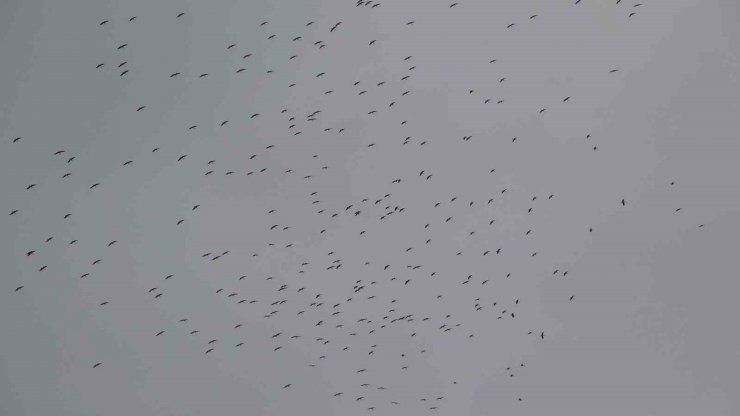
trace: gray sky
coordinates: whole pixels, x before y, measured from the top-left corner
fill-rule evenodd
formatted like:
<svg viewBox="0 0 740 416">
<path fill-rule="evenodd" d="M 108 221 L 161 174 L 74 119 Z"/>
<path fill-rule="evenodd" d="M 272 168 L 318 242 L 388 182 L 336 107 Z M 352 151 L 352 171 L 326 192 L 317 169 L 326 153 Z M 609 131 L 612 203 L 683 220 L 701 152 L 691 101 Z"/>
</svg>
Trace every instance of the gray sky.
<svg viewBox="0 0 740 416">
<path fill-rule="evenodd" d="M 740 341 L 732 318 L 738 315 L 733 258 L 740 230 L 738 109 L 739 9 L 735 0 L 645 0 L 641 2 L 605 0 L 459 0 L 404 0 L 357 7 L 354 1 L 41 1 L 0 0 L 0 251 L 0 415 L 428 415 L 727 415 L 739 414 Z"/>
</svg>

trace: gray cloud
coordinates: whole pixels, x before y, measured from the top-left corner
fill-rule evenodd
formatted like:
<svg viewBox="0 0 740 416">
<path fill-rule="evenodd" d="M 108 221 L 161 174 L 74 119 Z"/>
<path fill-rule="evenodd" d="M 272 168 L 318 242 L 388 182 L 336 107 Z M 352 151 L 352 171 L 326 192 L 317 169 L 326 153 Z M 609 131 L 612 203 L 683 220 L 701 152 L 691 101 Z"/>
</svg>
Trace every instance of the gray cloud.
<svg viewBox="0 0 740 416">
<path fill-rule="evenodd" d="M 738 8 L 732 0 L 609 1 L 458 1 L 388 1 L 375 8 L 332 0 L 308 2 L 32 1 L 0 1 L 0 261 L 4 273 L 0 292 L 0 413 L 10 415 L 207 415 L 364 414 L 373 406 L 377 414 L 553 415 L 731 415 L 739 412 L 736 351 L 733 249 L 738 246 L 737 117 Z"/>
</svg>

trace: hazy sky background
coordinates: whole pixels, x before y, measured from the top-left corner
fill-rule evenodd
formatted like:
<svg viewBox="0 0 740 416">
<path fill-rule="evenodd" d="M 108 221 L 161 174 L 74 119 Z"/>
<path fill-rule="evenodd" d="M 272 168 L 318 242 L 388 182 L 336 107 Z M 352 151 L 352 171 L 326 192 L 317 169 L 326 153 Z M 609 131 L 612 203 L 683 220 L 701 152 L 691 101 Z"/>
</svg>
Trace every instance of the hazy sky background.
<svg viewBox="0 0 740 416">
<path fill-rule="evenodd" d="M 740 341 L 735 320 L 740 314 L 735 256 L 740 243 L 740 145 L 737 118 L 740 113 L 740 7 L 735 0 L 641 0 L 602 0 L 458 0 L 383 1 L 376 9 L 345 0 L 200 1 L 0 0 L 0 415 L 365 415 L 371 405 L 381 415 L 740 415 Z M 411 315 L 415 320 L 378 327 L 384 317 Z M 308 306 L 320 292 L 323 309 Z M 204 355 L 210 339 L 218 339 L 212 354 Z M 228 252 L 215 262 L 201 256 Z M 367 289 L 352 293 L 360 278 Z"/>
</svg>

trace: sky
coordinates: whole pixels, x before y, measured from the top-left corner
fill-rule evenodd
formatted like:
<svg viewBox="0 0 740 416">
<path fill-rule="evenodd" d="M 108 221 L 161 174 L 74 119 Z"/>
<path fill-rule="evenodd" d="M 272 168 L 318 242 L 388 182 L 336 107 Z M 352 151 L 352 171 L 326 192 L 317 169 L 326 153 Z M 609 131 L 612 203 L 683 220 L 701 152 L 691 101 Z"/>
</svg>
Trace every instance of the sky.
<svg viewBox="0 0 740 416">
<path fill-rule="evenodd" d="M 362 4 L 344 0 L 286 1 L 0 0 L 0 353 L 0 415 L 455 415 L 739 415 L 740 339 L 732 319 L 739 314 L 734 258 L 740 243 L 740 205 L 737 127 L 740 99 L 740 5 L 731 0 L 528 0 L 411 0 Z"/>
</svg>

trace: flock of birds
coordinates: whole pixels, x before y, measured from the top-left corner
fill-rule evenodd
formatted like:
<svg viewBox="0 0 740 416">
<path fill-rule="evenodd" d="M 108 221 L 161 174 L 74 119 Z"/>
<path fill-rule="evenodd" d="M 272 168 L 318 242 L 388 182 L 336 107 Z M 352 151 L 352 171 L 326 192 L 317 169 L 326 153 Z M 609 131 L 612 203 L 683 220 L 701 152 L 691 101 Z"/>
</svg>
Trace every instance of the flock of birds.
<svg viewBox="0 0 740 416">
<path fill-rule="evenodd" d="M 201 171 L 203 176 L 239 178 L 243 187 L 267 178 L 299 184 L 304 191 L 296 205 L 277 206 L 265 211 L 261 217 L 247 219 L 269 230 L 270 239 L 260 243 L 262 248 L 249 253 L 221 249 L 202 252 L 201 261 L 215 263 L 235 255 L 245 262 L 258 261 L 268 253 L 293 252 L 310 243 L 296 241 L 296 230 L 311 235 L 310 241 L 321 241 L 339 227 L 344 230 L 341 243 L 322 257 L 304 259 L 284 267 L 285 274 L 264 276 L 244 271 L 222 281 L 224 285 L 208 295 L 241 306 L 243 319 L 258 321 L 274 329 L 268 340 L 273 346 L 271 354 L 280 354 L 285 346 L 306 343 L 318 345 L 321 352 L 304 365 L 320 370 L 325 362 L 338 358 L 359 364 L 346 370 L 353 381 L 331 395 L 331 400 L 350 400 L 360 409 L 384 411 L 385 407 L 422 406 L 432 412 L 442 409 L 449 393 L 433 393 L 420 397 L 408 397 L 384 383 L 369 383 L 368 373 L 376 373 L 375 380 L 399 376 L 414 371 L 414 359 L 428 355 L 427 348 L 419 348 L 414 339 L 441 335 L 460 343 L 474 343 L 478 332 L 495 330 L 497 321 L 510 320 L 524 335 L 545 343 L 549 332 L 535 322 L 516 323 L 527 299 L 517 295 L 505 299 L 493 286 L 508 279 L 527 279 L 515 270 L 502 270 L 500 265 L 508 258 L 537 260 L 538 250 L 534 248 L 522 253 L 486 240 L 476 240 L 477 234 L 493 233 L 507 218 L 493 217 L 491 208 L 517 196 L 504 187 L 478 190 L 476 198 L 463 200 L 456 195 L 440 195 L 436 201 L 420 201 L 414 197 L 415 188 L 435 181 L 440 175 L 433 166 L 418 169 L 413 175 L 399 175 L 381 186 L 385 191 L 346 201 L 340 205 L 327 203 L 315 183 L 334 174 L 334 166 L 322 161 L 320 144 L 314 147 L 303 166 L 276 171 L 267 165 L 251 167 L 275 151 L 294 152 L 289 143 L 275 142 L 245 157 L 248 169 L 218 169 L 218 161 L 201 154 L 174 153 L 161 145 L 146 150 L 171 162 L 176 169 Z M 420 139 L 404 132 L 420 115 L 400 105 L 414 90 L 405 83 L 421 68 L 416 65 L 412 52 L 399 60 L 408 70 L 394 82 L 402 88 L 389 92 L 386 101 L 358 112 L 364 123 L 372 124 L 377 113 L 384 112 L 396 118 L 403 138 L 400 142 L 378 137 L 363 145 L 362 156 L 371 158 L 378 147 L 394 148 L 399 152 L 414 147 L 415 156 L 429 147 L 431 139 Z M 272 129 L 276 136 L 295 136 L 305 145 L 323 134 L 334 140 L 350 140 L 351 127 L 323 123 L 329 119 L 320 106 L 302 114 L 285 107 L 270 115 L 281 118 L 283 125 Z M 191 323 L 198 317 L 183 316 L 170 326 L 150 334 L 152 344 L 176 331 L 185 332 L 201 345 L 206 360 L 226 349 L 249 349 L 249 336 L 231 343 L 227 334 L 205 334 Z M 343 21 L 307 21 L 300 32 L 281 40 L 269 31 L 269 20 L 256 26 L 256 34 L 274 42 L 299 43 L 310 37 L 317 39 L 304 53 L 321 54 L 343 31 Z M 14 286 L 18 296 L 33 296 L 34 286 L 51 272 L 44 258 L 51 251 L 78 244 L 84 234 L 66 242 L 50 236 L 25 252 L 27 266 L 43 274 Z M 415 241 L 385 260 L 356 248 L 374 232 L 382 237 L 383 229 L 401 226 L 414 232 L 403 237 Z M 442 241 L 465 228 L 466 217 L 485 215 L 485 229 L 465 229 L 465 250 L 456 249 L 419 264 L 417 254 Z M 53 162 L 69 168 L 58 180 L 70 181 L 92 193 L 106 187 L 105 179 L 76 176 L 74 167 L 85 160 L 62 148 L 53 153 Z M 351 85 L 331 85 L 331 69 L 311 74 L 327 87 L 318 96 L 327 99 L 341 89 L 361 97 L 387 82 L 358 80 Z M 120 58 L 98 63 L 89 70 L 108 71 L 111 77 L 137 77 L 124 52 L 138 46 L 123 40 L 114 47 Z M 210 201 L 203 200 L 185 209 L 185 214 L 171 219 L 173 240 L 190 223 L 199 221 L 198 214 Z M 455 275 L 443 265 L 471 255 L 485 259 L 486 268 Z M 168 288 L 179 280 L 174 274 L 165 274 L 140 294 L 156 301 L 168 295 Z M 528 195 L 526 211 L 514 215 L 533 215 L 534 210 L 544 210 L 559 197 L 555 189 L 540 195 Z M 223 45 L 224 54 L 238 54 L 243 64 L 229 69 L 236 74 L 252 71 L 250 61 L 259 58 L 235 43 Z M 160 75 L 162 84 L 187 77 L 196 81 L 212 74 L 179 68 Z M 265 117 L 271 109 L 246 113 L 242 120 L 217 120 L 215 129 L 228 130 L 235 122 L 248 123 Z M 96 266 L 107 259 L 104 254 L 87 259 L 91 268 L 77 279 L 96 279 Z M 125 250 L 134 242 L 122 241 L 113 234 L 104 244 L 107 250 Z M 115 175 L 125 175 L 145 160 L 123 160 Z M 99 21 L 101 32 L 115 23 L 129 24 L 132 32 L 141 19 L 133 15 L 127 22 Z M 331 294 L 312 284 L 320 275 L 331 276 Z M 298 385 L 286 373 L 284 383 L 273 387 L 287 394 Z M 568 277 L 568 269 L 551 266 L 545 274 L 560 279 Z M 635 17 L 641 3 L 632 4 L 625 13 L 622 0 L 615 1 L 627 18 Z M 23 136 L 10 139 L 4 152 L 12 152 L 27 140 Z M 437 307 L 415 309 L 408 298 L 429 300 Z M 478 328 L 458 317 L 476 315 L 488 324 Z M 401 346 L 395 350 L 379 342 L 389 332 Z M 525 368 L 526 363 L 518 362 L 505 369 L 509 378 Z M 482 97 L 482 104 L 506 106 L 504 98 Z M 315 220 L 297 223 L 287 214 L 297 211 Z M 143 103 L 130 111 L 140 112 L 166 111 Z M 382 3 L 359 0 L 355 6 L 373 9 L 382 7 Z M 515 74 L 498 74 L 490 81 L 499 85 Z M 186 25 L 187 12 L 173 12 L 172 18 Z M 484 168 L 492 184 L 497 184 L 495 167 Z M 29 193 L 43 191 L 35 182 L 22 185 Z M 200 129 L 197 123 L 182 124 L 184 134 Z M 116 301 L 116 293 L 108 293 L 100 308 Z M 23 210 L 11 207 L 8 212 L 13 219 L 24 215 Z M 462 133 L 459 145 L 464 147 L 475 138 Z M 90 362 L 91 367 L 104 372 L 106 361 Z M 519 238 L 529 239 L 537 230 L 528 228 Z M 563 96 L 558 104 L 565 105 L 578 97 Z M 615 194 L 615 204 L 626 205 L 630 202 Z M 363 47 L 373 47 L 379 40 L 361 41 Z M 455 280 L 443 290 L 435 282 Z M 455 305 L 445 303 L 448 298 L 465 299 Z M 59 212 L 59 221 L 68 220 L 72 214 Z M 283 57 L 288 62 L 299 59 L 298 53 Z M 577 296 L 571 292 L 562 302 L 573 302 Z M 233 323 L 234 332 L 243 328 L 244 323 Z M 457 10 L 463 3 L 451 3 L 448 8 Z M 487 64 L 495 66 L 499 59 L 489 58 Z M 547 18 L 533 13 L 528 20 Z M 539 116 L 549 109 L 544 107 L 535 110 Z M 505 29 L 514 31 L 516 23 L 509 23 Z M 511 399 L 524 403 L 524 394 Z M 619 73 L 616 67 L 603 76 Z M 266 70 L 268 79 L 275 71 Z M 476 94 L 472 87 L 465 94 Z M 404 24 L 413 27 L 414 19 Z M 453 387 L 459 380 L 449 380 Z"/>
</svg>

